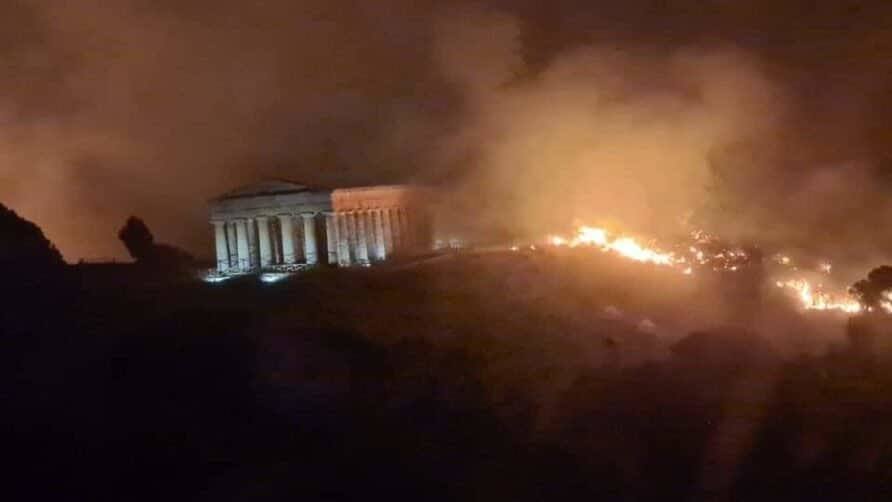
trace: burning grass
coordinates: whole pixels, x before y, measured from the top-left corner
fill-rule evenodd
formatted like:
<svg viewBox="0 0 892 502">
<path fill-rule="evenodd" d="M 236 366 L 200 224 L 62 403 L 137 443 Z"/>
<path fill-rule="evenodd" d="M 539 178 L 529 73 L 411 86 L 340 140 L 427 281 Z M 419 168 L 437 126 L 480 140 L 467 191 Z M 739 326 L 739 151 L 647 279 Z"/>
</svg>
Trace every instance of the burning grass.
<svg viewBox="0 0 892 502">
<path fill-rule="evenodd" d="M 544 242 L 552 247 L 591 248 L 613 254 L 624 259 L 666 267 L 680 271 L 683 275 L 692 275 L 705 270 L 735 272 L 752 265 L 763 266 L 761 251 L 731 246 L 702 231 L 695 231 L 690 234 L 690 242 L 676 245 L 682 251 L 667 251 L 652 241 L 609 232 L 606 228 L 580 225 L 573 236 L 549 235 Z M 845 291 L 836 291 L 821 282 L 815 283 L 804 277 L 788 255 L 775 255 L 773 274 L 787 276 L 786 278 L 773 280 L 776 286 L 793 293 L 804 310 L 837 311 L 848 314 L 854 314 L 862 311 L 862 305 Z M 828 262 L 820 262 L 815 270 L 829 276 L 833 266 Z M 892 311 L 892 302 L 881 304 L 885 310 Z"/>
</svg>

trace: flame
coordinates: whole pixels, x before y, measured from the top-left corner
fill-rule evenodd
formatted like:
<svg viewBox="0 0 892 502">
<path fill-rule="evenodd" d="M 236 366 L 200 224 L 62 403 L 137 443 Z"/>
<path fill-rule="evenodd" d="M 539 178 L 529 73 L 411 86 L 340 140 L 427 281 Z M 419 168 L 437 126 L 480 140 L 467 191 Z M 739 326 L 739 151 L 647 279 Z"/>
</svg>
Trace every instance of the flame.
<svg viewBox="0 0 892 502">
<path fill-rule="evenodd" d="M 801 303 L 806 310 L 836 310 L 848 313 L 858 313 L 862 311 L 863 307 L 856 300 L 840 295 L 836 295 L 829 293 L 823 291 L 820 284 L 817 288 L 804 279 L 792 279 L 785 281 L 776 281 L 776 285 L 781 288 L 788 288 L 793 290 L 797 295 Z"/>
<path fill-rule="evenodd" d="M 681 263 L 673 253 L 667 253 L 645 247 L 632 238 L 623 236 L 612 238 L 604 228 L 581 226 L 577 230 L 577 234 L 572 238 L 568 239 L 560 236 L 550 236 L 548 240 L 552 245 L 576 247 L 584 245 L 598 247 L 607 252 L 613 252 L 622 256 L 636 261 L 668 266 L 673 266 Z"/>
<path fill-rule="evenodd" d="M 604 228 L 583 225 L 578 227 L 573 237 L 551 235 L 545 240 L 548 244 L 558 247 L 571 247 L 586 246 L 598 248 L 605 252 L 611 252 L 636 261 L 671 267 L 686 275 L 692 275 L 694 270 L 693 266 L 705 266 L 717 271 L 736 271 L 750 262 L 750 256 L 742 249 L 725 247 L 720 240 L 702 231 L 695 231 L 690 234 L 694 243 L 687 248 L 689 254 L 680 255 L 645 246 L 629 236 L 613 236 Z M 826 291 L 822 285 L 813 286 L 807 279 L 797 278 L 776 282 L 777 287 L 792 291 L 804 310 L 838 311 L 851 314 L 860 313 L 864 308 L 860 303 L 845 293 L 834 293 Z M 778 254 L 772 258 L 777 264 L 797 270 L 789 256 Z M 888 292 L 880 306 L 884 310 L 892 314 L 892 292 Z M 819 263 L 819 270 L 826 274 L 831 274 L 832 266 L 829 262 Z"/>
<path fill-rule="evenodd" d="M 774 261 L 779 264 L 786 266 L 791 264 L 792 260 L 789 256 L 781 254 L 778 254 L 773 257 Z"/>
<path fill-rule="evenodd" d="M 558 236 L 550 236 L 548 240 L 551 245 L 556 246 L 562 246 L 567 245 L 567 241 L 565 238 Z"/>
<path fill-rule="evenodd" d="M 603 247 L 609 243 L 606 230 L 599 228 L 581 226 L 577 231 L 577 235 L 574 241 L 576 245 L 581 244 L 602 246 Z"/>
<path fill-rule="evenodd" d="M 887 313 L 892 313 L 892 291 L 887 291 L 882 292 L 882 298 L 879 303 L 880 307 Z"/>
</svg>

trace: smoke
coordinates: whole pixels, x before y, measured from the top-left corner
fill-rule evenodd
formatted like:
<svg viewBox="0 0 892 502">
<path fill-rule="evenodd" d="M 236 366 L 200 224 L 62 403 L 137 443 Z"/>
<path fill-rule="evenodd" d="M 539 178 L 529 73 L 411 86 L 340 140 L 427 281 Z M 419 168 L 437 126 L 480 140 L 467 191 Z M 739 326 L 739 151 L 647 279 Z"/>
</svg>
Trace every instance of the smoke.
<svg viewBox="0 0 892 502">
<path fill-rule="evenodd" d="M 0 200 L 39 224 L 70 260 L 85 257 L 125 257 L 125 250 L 114 236 L 129 214 L 141 215 L 159 238 L 206 255 L 210 253 L 206 200 L 224 191 L 265 176 L 278 176 L 324 185 L 395 181 L 412 173 L 408 160 L 418 147 L 418 133 L 411 137 L 413 149 L 394 142 L 387 126 L 406 116 L 420 123 L 424 110 L 412 96 L 414 84 L 426 78 L 426 44 L 413 44 L 426 38 L 424 27 L 401 21 L 392 31 L 385 28 L 399 17 L 372 7 L 353 8 L 346 2 L 267 2 L 253 6 L 237 2 L 85 2 L 42 1 L 2 6 L 5 70 L 0 95 Z M 423 8 L 405 3 L 404 15 Z M 390 2 L 399 11 L 401 2 Z"/>
<path fill-rule="evenodd" d="M 534 65 L 524 60 L 524 23 L 518 18 L 480 9 L 445 13 L 439 23 L 438 63 L 446 79 L 461 88 L 468 121 L 449 141 L 449 156 L 472 161 L 447 202 L 446 233 L 492 234 L 537 237 L 580 221 L 617 227 L 650 235 L 687 231 L 693 225 L 732 240 L 799 252 L 810 259 L 833 259 L 848 276 L 887 258 L 892 239 L 870 232 L 868 227 L 891 216 L 888 176 L 883 176 L 884 153 L 869 149 L 865 129 L 873 120 L 863 112 L 864 97 L 850 94 L 865 85 L 864 69 L 847 68 L 851 82 L 803 80 L 803 76 L 816 77 L 812 56 L 801 55 L 796 65 L 783 60 L 791 54 L 723 41 L 655 46 L 646 37 L 571 46 Z M 831 78 L 842 69 L 830 64 L 821 69 Z M 803 96 L 804 87 L 820 87 Z M 830 90 L 848 91 L 832 96 Z"/>
<path fill-rule="evenodd" d="M 463 180 L 465 204 L 470 207 L 483 200 L 492 213 L 481 229 L 509 226 L 521 235 L 540 235 L 578 220 L 590 222 L 614 221 L 646 232 L 677 225 L 681 218 L 704 205 L 711 177 L 709 158 L 711 151 L 738 140 L 772 135 L 782 120 L 786 100 L 746 55 L 733 49 L 702 51 L 680 50 L 664 54 L 588 46 L 561 53 L 543 71 L 532 74 L 517 69 L 517 30 L 505 29 L 505 19 L 492 17 L 495 28 L 477 27 L 481 33 L 501 35 L 483 55 L 504 53 L 503 66 L 484 64 L 490 71 L 479 73 L 462 68 L 456 73 L 450 59 L 442 67 L 449 77 L 463 85 L 470 108 L 468 124 L 455 140 L 454 148 L 476 151 L 478 167 Z M 466 26 L 461 34 L 473 39 L 481 37 Z M 458 47 L 480 43 L 458 40 Z"/>
<path fill-rule="evenodd" d="M 534 234 L 572 224 L 574 219 L 611 223 L 641 232 L 670 231 L 683 217 L 739 239 L 764 240 L 852 261 L 881 260 L 889 240 L 870 230 L 892 212 L 886 197 L 889 129 L 875 111 L 887 104 L 892 65 L 883 55 L 892 44 L 885 26 L 892 10 L 884 4 L 760 2 L 755 8 L 714 1 L 693 9 L 680 2 L 581 3 L 576 1 L 480 3 L 390 0 L 369 5 L 343 1 L 270 1 L 254 4 L 224 0 L 87 2 L 39 0 L 0 5 L 0 200 L 40 225 L 68 258 L 126 256 L 115 232 L 131 213 L 142 217 L 161 241 L 181 245 L 201 256 L 212 253 L 205 201 L 234 186 L 272 175 L 325 185 L 420 181 L 446 184 L 444 229 L 466 234 L 515 235 Z M 847 26 L 851 36 L 830 36 Z"/>
</svg>

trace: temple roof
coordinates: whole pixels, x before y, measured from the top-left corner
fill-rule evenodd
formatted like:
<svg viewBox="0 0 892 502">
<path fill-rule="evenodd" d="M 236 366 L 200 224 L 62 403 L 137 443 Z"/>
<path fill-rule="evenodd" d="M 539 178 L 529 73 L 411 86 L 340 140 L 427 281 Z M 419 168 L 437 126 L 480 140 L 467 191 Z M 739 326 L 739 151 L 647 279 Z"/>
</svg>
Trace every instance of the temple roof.
<svg viewBox="0 0 892 502">
<path fill-rule="evenodd" d="M 272 180 L 266 180 L 254 183 L 237 188 L 215 198 L 214 200 L 221 200 L 241 198 L 285 194 L 325 191 L 326 190 L 315 187 L 311 187 L 297 182 L 280 179 L 274 179 Z"/>
</svg>

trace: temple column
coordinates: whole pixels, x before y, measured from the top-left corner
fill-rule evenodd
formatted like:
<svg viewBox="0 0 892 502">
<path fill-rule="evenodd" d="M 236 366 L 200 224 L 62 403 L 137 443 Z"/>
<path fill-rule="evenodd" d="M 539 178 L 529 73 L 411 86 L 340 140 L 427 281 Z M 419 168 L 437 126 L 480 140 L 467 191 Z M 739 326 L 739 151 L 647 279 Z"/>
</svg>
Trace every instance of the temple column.
<svg viewBox="0 0 892 502">
<path fill-rule="evenodd" d="M 296 261 L 296 256 L 294 242 L 294 234 L 291 215 L 278 215 L 279 224 L 281 231 L 282 252 L 283 258 L 283 263 L 288 264 L 294 264 Z"/>
<path fill-rule="evenodd" d="M 399 253 L 403 251 L 405 246 L 404 241 L 404 235 L 400 223 L 398 208 L 392 208 L 388 210 L 388 219 L 390 220 L 391 230 L 393 238 L 395 252 Z"/>
<path fill-rule="evenodd" d="M 255 266 L 259 266 L 259 259 L 257 245 L 257 233 L 255 229 L 256 228 L 255 219 L 251 218 L 246 219 L 248 249 L 248 260 L 249 268 L 254 268 Z"/>
<path fill-rule="evenodd" d="M 385 208 L 378 211 L 382 224 L 383 234 L 385 246 L 385 254 L 388 256 L 392 255 L 395 247 L 391 223 L 389 216 L 389 211 L 391 210 Z"/>
<path fill-rule="evenodd" d="M 301 216 L 303 220 L 303 230 L 304 252 L 306 263 L 309 265 L 313 265 L 317 263 L 317 252 L 315 232 L 315 217 L 314 213 L 302 213 Z"/>
<path fill-rule="evenodd" d="M 364 223 L 368 257 L 370 262 L 377 260 L 375 226 L 372 212 L 369 210 L 364 210 L 360 215 Z"/>
<path fill-rule="evenodd" d="M 385 260 L 387 256 L 384 231 L 382 220 L 381 209 L 376 209 L 371 212 L 372 222 L 374 227 L 376 258 L 379 260 Z"/>
<path fill-rule="evenodd" d="M 327 263 L 331 265 L 337 265 L 337 246 L 338 238 L 337 225 L 334 214 L 330 212 L 324 213 L 326 225 L 326 231 L 327 259 Z"/>
<path fill-rule="evenodd" d="M 350 235 L 349 222 L 346 213 L 336 213 L 335 217 L 338 230 L 338 262 L 339 266 L 349 266 L 351 262 L 350 255 Z"/>
<path fill-rule="evenodd" d="M 260 266 L 263 268 L 271 266 L 271 245 L 269 231 L 269 226 L 268 217 L 264 216 L 257 217 L 259 246 L 260 262 Z"/>
<path fill-rule="evenodd" d="M 229 250 L 229 269 L 238 269 L 238 259 L 237 240 L 236 223 L 233 221 L 229 221 L 225 223 L 227 234 L 227 242 Z"/>
<path fill-rule="evenodd" d="M 225 227 L 225 222 L 221 221 L 213 221 L 215 232 L 215 242 L 217 265 L 218 272 L 224 272 L 227 270 L 229 261 L 229 251 L 226 240 Z"/>
<path fill-rule="evenodd" d="M 273 225 L 271 221 L 269 226 L 273 227 L 269 233 L 271 244 L 271 262 L 276 265 L 283 263 L 282 256 L 282 250 L 281 245 L 282 241 L 281 230 L 277 225 Z"/>
<path fill-rule="evenodd" d="M 366 229 L 365 220 L 363 212 L 353 213 L 355 218 L 356 242 L 356 251 L 357 261 L 359 264 L 366 265 L 369 263 L 368 254 L 368 250 Z"/>
<path fill-rule="evenodd" d="M 239 270 L 246 271 L 250 271 L 250 265 L 249 250 L 247 236 L 247 219 L 240 219 L 236 222 L 237 246 L 239 261 L 238 266 Z"/>
<path fill-rule="evenodd" d="M 349 249 L 350 261 L 351 265 L 358 263 L 358 257 L 356 223 L 355 213 L 351 212 L 345 212 L 344 217 L 346 221 L 347 231 L 348 251 Z"/>
</svg>

